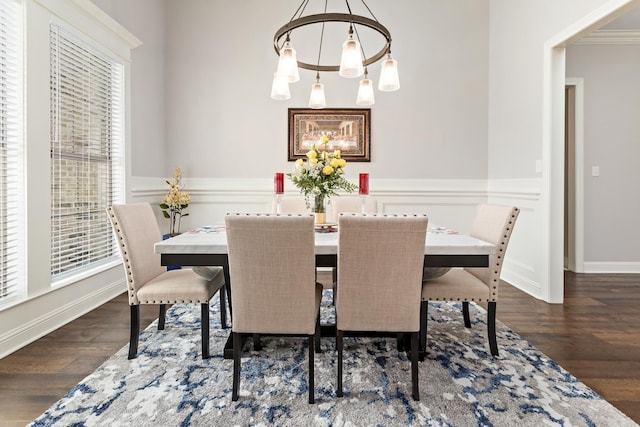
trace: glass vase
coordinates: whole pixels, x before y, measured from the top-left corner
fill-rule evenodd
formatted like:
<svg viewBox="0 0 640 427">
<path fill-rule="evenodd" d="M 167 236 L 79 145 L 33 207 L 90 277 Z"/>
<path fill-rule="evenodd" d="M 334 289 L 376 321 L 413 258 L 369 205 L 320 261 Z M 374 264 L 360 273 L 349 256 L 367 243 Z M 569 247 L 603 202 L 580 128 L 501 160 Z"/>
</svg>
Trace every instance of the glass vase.
<svg viewBox="0 0 640 427">
<path fill-rule="evenodd" d="M 324 195 L 316 195 L 314 199 L 313 210 L 315 217 L 315 224 L 326 224 L 326 199 Z"/>
</svg>

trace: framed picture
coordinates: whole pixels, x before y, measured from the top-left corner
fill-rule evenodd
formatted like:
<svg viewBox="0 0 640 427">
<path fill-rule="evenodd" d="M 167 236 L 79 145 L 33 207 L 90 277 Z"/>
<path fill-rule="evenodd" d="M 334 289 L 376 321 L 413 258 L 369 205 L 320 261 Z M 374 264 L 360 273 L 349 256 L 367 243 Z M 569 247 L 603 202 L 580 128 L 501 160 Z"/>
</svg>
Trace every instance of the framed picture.
<svg viewBox="0 0 640 427">
<path fill-rule="evenodd" d="M 320 138 L 324 135 L 328 136 L 327 150 L 340 150 L 343 159 L 350 161 L 370 162 L 370 109 L 296 109 L 290 108 L 288 120 L 289 128 L 288 132 L 289 136 L 288 161 L 306 157 L 306 153 L 311 149 L 314 144 L 321 146 Z"/>
</svg>

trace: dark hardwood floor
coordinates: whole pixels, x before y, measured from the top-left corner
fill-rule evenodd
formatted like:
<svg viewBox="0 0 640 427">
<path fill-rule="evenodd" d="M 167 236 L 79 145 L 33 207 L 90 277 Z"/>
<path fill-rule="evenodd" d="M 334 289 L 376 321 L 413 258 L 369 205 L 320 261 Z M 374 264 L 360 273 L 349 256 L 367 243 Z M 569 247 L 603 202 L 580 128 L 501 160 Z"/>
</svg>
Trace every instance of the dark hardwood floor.
<svg viewBox="0 0 640 427">
<path fill-rule="evenodd" d="M 574 375 L 635 421 L 640 424 L 640 275 L 623 274 L 609 275 L 580 275 L 565 273 L 565 304 L 551 305 L 535 299 L 507 284 L 501 287 L 497 313 L 500 320 Z M 127 297 L 123 294 L 95 310 L 16 352 L 0 360 L 0 426 L 23 426 L 38 416 L 59 399 L 71 388 L 128 342 L 129 314 Z M 157 307 L 143 306 L 141 312 L 141 329 L 145 327 L 157 317 Z"/>
</svg>

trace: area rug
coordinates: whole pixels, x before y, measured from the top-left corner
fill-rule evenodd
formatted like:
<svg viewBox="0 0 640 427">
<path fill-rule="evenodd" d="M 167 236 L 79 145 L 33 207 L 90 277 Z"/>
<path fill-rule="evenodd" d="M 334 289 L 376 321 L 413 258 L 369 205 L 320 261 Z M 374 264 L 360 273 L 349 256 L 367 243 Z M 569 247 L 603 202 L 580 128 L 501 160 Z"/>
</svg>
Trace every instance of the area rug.
<svg viewBox="0 0 640 427">
<path fill-rule="evenodd" d="M 141 333 L 138 358 L 127 360 L 127 346 L 118 352 L 33 422 L 29 426 L 466 426 L 638 426 L 605 400 L 500 322 L 497 326 L 500 357 L 492 357 L 487 349 L 485 310 L 471 303 L 472 329 L 464 328 L 460 305 L 455 303 L 431 303 L 429 309 L 428 354 L 419 366 L 420 402 L 411 399 L 410 362 L 405 354 L 397 351 L 395 339 L 375 338 L 345 338 L 344 398 L 337 398 L 335 391 L 337 372 L 335 342 L 330 338 L 322 338 L 322 353 L 315 358 L 315 405 L 308 404 L 307 361 L 306 338 L 263 337 L 263 350 L 254 352 L 249 339 L 243 355 L 240 397 L 237 402 L 231 402 L 232 360 L 223 360 L 222 351 L 230 331 L 220 328 L 217 301 L 212 305 L 211 358 L 203 361 L 200 354 L 199 306 L 177 305 L 168 310 L 165 331 L 158 331 L 155 322 Z M 332 322 L 334 314 L 329 291 L 325 291 L 322 310 L 323 322 Z"/>
</svg>

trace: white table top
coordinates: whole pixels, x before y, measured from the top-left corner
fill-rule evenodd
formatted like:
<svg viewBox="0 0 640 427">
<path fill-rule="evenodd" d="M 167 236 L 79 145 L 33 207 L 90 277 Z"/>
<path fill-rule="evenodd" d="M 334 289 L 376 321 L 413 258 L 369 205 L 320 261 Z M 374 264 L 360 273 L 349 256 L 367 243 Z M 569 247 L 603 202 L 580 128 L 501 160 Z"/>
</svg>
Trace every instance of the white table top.
<svg viewBox="0 0 640 427">
<path fill-rule="evenodd" d="M 154 249 L 156 253 L 163 254 L 228 254 L 226 231 L 223 226 L 210 226 L 186 232 L 182 234 L 155 244 Z M 468 235 L 460 234 L 442 227 L 430 226 L 427 235 L 425 249 L 425 255 L 489 255 L 495 253 L 496 247 L 489 243 L 472 237 Z M 336 255 L 338 248 L 338 232 L 315 232 L 315 255 Z"/>
</svg>

